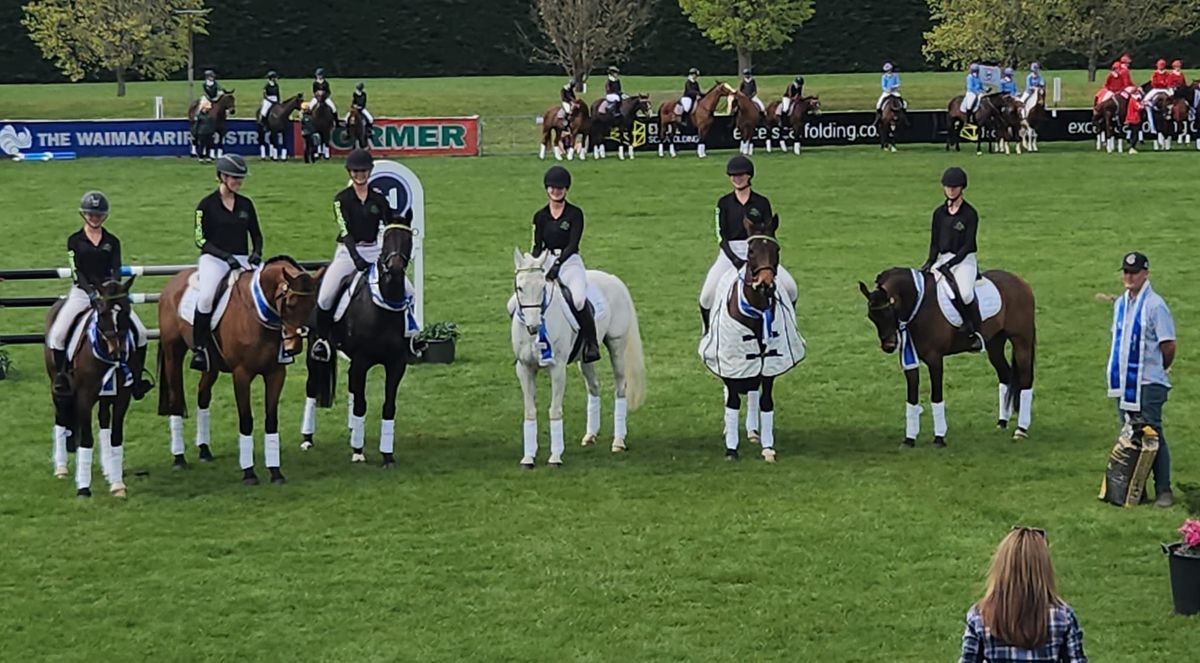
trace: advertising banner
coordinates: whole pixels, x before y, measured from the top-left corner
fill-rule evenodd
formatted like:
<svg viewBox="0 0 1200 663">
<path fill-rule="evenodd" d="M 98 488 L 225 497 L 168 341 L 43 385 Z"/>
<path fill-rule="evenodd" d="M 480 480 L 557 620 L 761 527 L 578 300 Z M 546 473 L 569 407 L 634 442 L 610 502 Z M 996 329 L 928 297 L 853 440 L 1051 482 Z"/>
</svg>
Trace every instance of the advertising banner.
<svg viewBox="0 0 1200 663">
<path fill-rule="evenodd" d="M 370 149 L 373 154 L 386 156 L 452 155 L 457 156 L 478 156 L 480 152 L 480 122 L 478 116 L 449 118 L 376 118 L 373 126 Z M 346 154 L 354 148 L 346 128 L 337 128 L 330 137 L 331 154 Z M 303 145 L 298 124 L 293 138 L 298 144 Z"/>
<path fill-rule="evenodd" d="M 78 120 L 44 121 L 0 120 L 0 154 L 11 158 L 19 154 L 72 152 L 79 157 L 113 157 L 188 156 L 191 152 L 191 138 L 186 119 L 142 120 Z M 259 154 L 255 121 L 243 119 L 230 119 L 222 148 L 227 152 L 248 155 Z M 289 136 L 285 136 L 290 151 L 292 147 Z"/>
</svg>

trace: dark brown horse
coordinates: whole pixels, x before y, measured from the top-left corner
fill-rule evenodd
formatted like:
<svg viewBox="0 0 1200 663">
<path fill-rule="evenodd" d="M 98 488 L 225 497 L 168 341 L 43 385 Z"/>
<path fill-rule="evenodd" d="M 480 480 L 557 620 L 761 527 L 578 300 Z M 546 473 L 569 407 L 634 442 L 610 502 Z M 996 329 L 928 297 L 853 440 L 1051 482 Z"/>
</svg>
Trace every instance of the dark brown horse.
<svg viewBox="0 0 1200 663">
<path fill-rule="evenodd" d="M 766 147 L 768 152 L 772 151 L 772 135 L 778 136 L 780 149 L 786 151 L 787 147 L 785 133 L 790 129 L 793 141 L 793 153 L 800 156 L 805 126 L 809 117 L 819 116 L 821 112 L 821 105 L 819 96 L 794 97 L 787 117 L 781 117 L 779 109 L 783 102 L 777 101 L 768 104 L 765 115 L 765 125 L 767 129 Z"/>
<path fill-rule="evenodd" d="M 1036 98 L 1033 106 L 1026 111 L 1022 120 L 1022 142 L 1027 151 L 1035 152 L 1039 151 L 1038 142 L 1038 129 L 1050 118 L 1045 106 L 1045 90 L 1040 88 L 1036 91 Z"/>
<path fill-rule="evenodd" d="M 541 126 L 542 138 L 539 151 L 539 157 L 544 159 L 546 150 L 551 148 L 556 160 L 562 160 L 564 153 L 570 160 L 576 147 L 576 139 L 584 134 L 584 129 L 589 119 L 588 107 L 584 101 L 576 98 L 571 105 L 571 111 L 564 120 L 560 120 L 561 105 L 552 106 L 543 114 Z M 580 159 L 584 156 L 583 145 L 578 148 Z"/>
<path fill-rule="evenodd" d="M 1172 96 L 1170 103 L 1169 117 L 1170 121 L 1170 132 L 1169 139 L 1177 139 L 1181 145 L 1191 144 L 1191 124 L 1189 120 L 1193 101 L 1193 87 L 1177 87 Z"/>
<path fill-rule="evenodd" d="M 68 449 L 76 451 L 76 494 L 81 497 L 91 497 L 91 465 L 94 443 L 91 413 L 98 402 L 102 469 L 114 497 L 126 497 L 126 489 L 123 479 L 123 426 L 133 389 L 133 380 L 139 379 L 143 367 L 136 357 L 131 318 L 129 291 L 135 279 L 131 278 L 127 282 L 109 281 L 98 286 L 91 308 L 81 315 L 75 324 L 85 326 L 75 347 L 70 368 L 72 394 L 67 396 L 51 396 L 55 406 L 55 477 L 64 479 L 68 475 L 67 458 Z M 52 383 L 56 374 L 52 350 L 47 346 L 44 350 L 45 366 Z M 62 306 L 61 300 L 51 308 L 47 316 L 45 328 L 47 334 Z"/>
<path fill-rule="evenodd" d="M 967 116 L 961 109 L 961 104 L 965 95 L 959 95 L 951 99 L 947 107 L 947 134 L 946 151 L 952 148 L 956 151 L 960 151 L 960 142 L 964 139 L 975 142 L 977 154 L 982 153 L 982 144 L 985 139 L 989 141 L 989 149 L 991 146 L 991 137 L 1008 130 L 1001 126 L 1000 109 L 994 99 L 995 95 L 981 95 L 978 108 L 975 113 L 975 124 L 968 122 Z"/>
<path fill-rule="evenodd" d="M 763 114 L 753 100 L 737 89 L 732 95 L 732 99 L 735 128 L 739 138 L 739 151 L 744 154 L 753 155 L 753 142 L 763 118 Z"/>
<path fill-rule="evenodd" d="M 216 137 L 212 145 L 216 153 L 209 155 L 215 158 L 221 156 L 225 134 L 227 130 L 227 118 L 236 112 L 235 90 L 226 90 L 212 105 L 210 115 L 214 120 L 214 133 Z M 199 103 L 199 98 L 189 105 L 187 114 L 189 130 L 194 125 Z M 193 144 L 193 150 L 197 147 Z"/>
<path fill-rule="evenodd" d="M 366 121 L 365 116 L 358 108 L 352 105 L 347 114 L 346 126 L 347 134 L 352 147 L 370 150 L 370 135 L 369 126 Z"/>
<path fill-rule="evenodd" d="M 312 122 L 314 133 L 320 137 L 320 145 L 318 149 L 318 156 L 327 160 L 330 159 L 330 149 L 332 133 L 337 128 L 337 117 L 325 102 L 325 94 L 322 90 L 315 94 L 316 106 L 311 109 L 312 115 Z"/>
<path fill-rule="evenodd" d="M 1103 101 L 1098 101 L 1094 104 L 1092 121 L 1097 137 L 1096 150 L 1106 149 L 1110 153 L 1115 150 L 1120 152 L 1120 146 L 1121 134 L 1124 126 L 1125 106 L 1127 101 L 1121 94 L 1115 94 Z"/>
<path fill-rule="evenodd" d="M 619 116 L 614 118 L 612 114 L 602 111 L 607 101 L 602 97 L 593 102 L 591 109 L 591 127 L 589 139 L 595 158 L 605 158 L 606 154 L 605 140 L 612 140 L 618 144 L 618 154 L 620 159 L 625 159 L 626 147 L 630 159 L 634 158 L 633 137 L 633 126 L 638 114 L 646 115 L 651 113 L 649 94 L 637 94 L 622 100 L 619 105 Z"/>
<path fill-rule="evenodd" d="M 897 96 L 893 95 L 886 98 L 880 109 L 878 127 L 881 149 L 896 152 L 896 137 L 898 129 L 902 126 L 910 126 L 903 100 Z"/>
<path fill-rule="evenodd" d="M 255 377 L 262 376 L 265 386 L 265 459 L 273 484 L 285 481 L 279 467 L 278 404 L 286 376 L 286 365 L 280 359 L 302 351 L 301 331 L 315 306 L 316 289 L 325 268 L 313 275 L 307 272 L 286 255 L 267 260 L 258 271 L 244 271 L 236 277 L 225 313 L 212 333 L 211 370 L 202 374 L 198 386 L 197 443 L 202 461 L 213 459 L 209 445 L 208 416 L 212 388 L 221 372 L 232 373 L 239 418 L 239 449 L 244 484 L 255 485 L 259 482 L 253 468 L 253 417 L 251 406 L 250 386 Z M 183 379 L 185 355 L 192 342 L 192 327 L 180 316 L 179 306 L 194 270 L 189 269 L 173 277 L 163 289 L 158 306 L 160 337 L 158 356 L 160 393 L 158 414 L 170 417 L 172 455 L 175 468 L 187 468 L 182 439 L 182 421 L 186 408 Z M 255 292 L 262 297 L 256 301 Z"/>
<path fill-rule="evenodd" d="M 280 103 L 272 105 L 266 116 L 258 116 L 257 121 L 258 143 L 260 147 L 260 157 L 264 159 L 284 160 L 288 158 L 285 142 L 285 136 L 291 132 L 292 126 L 291 116 L 300 106 L 303 102 L 303 94 L 298 94 Z"/>
<path fill-rule="evenodd" d="M 919 430 L 918 360 L 927 366 L 931 383 L 931 400 L 934 413 L 934 446 L 945 446 L 945 426 L 943 383 L 943 357 L 967 351 L 970 340 L 947 322 L 937 301 L 937 284 L 933 275 L 906 268 L 892 268 L 877 275 L 873 291 L 860 281 L 859 287 L 868 304 L 867 316 L 876 327 L 882 351 L 891 354 L 899 348 L 907 385 L 907 423 L 904 447 L 913 447 Z M 1000 311 L 983 323 L 987 353 L 999 381 L 1000 403 L 998 427 L 1004 429 L 1013 411 L 1020 412 L 1014 439 L 1026 438 L 1030 424 L 1036 338 L 1034 295 L 1029 285 L 1017 275 L 1005 271 L 991 270 L 983 274 L 995 284 L 1001 299 Z M 1005 355 L 1006 343 L 1012 346 L 1011 366 Z"/>
</svg>

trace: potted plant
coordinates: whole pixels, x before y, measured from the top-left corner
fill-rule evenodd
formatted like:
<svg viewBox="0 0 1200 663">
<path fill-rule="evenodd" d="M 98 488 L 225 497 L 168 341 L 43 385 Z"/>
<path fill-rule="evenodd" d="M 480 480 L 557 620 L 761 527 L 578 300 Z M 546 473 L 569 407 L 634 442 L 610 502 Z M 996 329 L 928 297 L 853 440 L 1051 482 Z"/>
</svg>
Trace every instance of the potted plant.
<svg viewBox="0 0 1200 663">
<path fill-rule="evenodd" d="M 418 338 L 428 344 L 421 357 L 422 363 L 448 364 L 453 362 L 455 357 L 455 347 L 459 332 L 455 322 L 443 321 L 433 323 L 425 327 L 421 332 Z"/>
<path fill-rule="evenodd" d="M 0 346 L 0 380 L 6 379 L 12 364 L 11 358 L 7 350 L 2 346 Z"/>
<path fill-rule="evenodd" d="M 1162 546 L 1169 559 L 1170 576 L 1175 612 L 1182 615 L 1200 614 L 1200 520 L 1188 519 L 1178 531 L 1182 536 L 1182 541 Z"/>
</svg>

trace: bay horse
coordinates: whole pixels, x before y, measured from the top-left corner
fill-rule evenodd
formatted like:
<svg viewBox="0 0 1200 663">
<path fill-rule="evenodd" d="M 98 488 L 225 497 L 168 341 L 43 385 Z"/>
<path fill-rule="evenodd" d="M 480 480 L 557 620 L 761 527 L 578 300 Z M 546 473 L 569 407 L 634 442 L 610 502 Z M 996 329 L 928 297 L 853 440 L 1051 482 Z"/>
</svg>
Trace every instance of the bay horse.
<svg viewBox="0 0 1200 663">
<path fill-rule="evenodd" d="M 1021 134 L 1023 145 L 1027 151 L 1035 152 L 1039 151 L 1038 140 L 1038 129 L 1050 118 L 1045 105 L 1045 90 L 1040 88 L 1036 91 L 1036 96 L 1033 106 L 1027 109 L 1023 116 Z"/>
<path fill-rule="evenodd" d="M 541 131 L 542 137 L 539 149 L 539 159 L 544 159 L 548 148 L 552 148 L 553 154 L 556 160 L 562 160 L 564 153 L 568 160 L 573 159 L 576 148 L 576 140 L 583 132 L 589 117 L 588 106 L 583 100 L 577 99 L 572 101 L 570 114 L 565 118 L 566 129 L 558 117 L 562 110 L 561 105 L 552 106 L 542 115 Z M 584 158 L 583 146 L 579 146 L 578 151 L 580 158 Z"/>
<path fill-rule="evenodd" d="M 239 420 L 239 460 L 246 486 L 260 483 L 253 468 L 254 428 L 250 389 L 253 378 L 261 376 L 265 386 L 265 421 L 264 458 L 273 484 L 286 482 L 280 470 L 278 422 L 278 404 L 287 374 L 284 358 L 302 350 L 301 331 L 315 307 L 317 286 L 325 270 L 310 275 L 290 257 L 278 256 L 264 262 L 258 269 L 242 271 L 231 277 L 228 306 L 212 333 L 211 370 L 202 374 L 198 386 L 196 443 L 201 461 L 213 460 L 210 444 L 209 413 L 213 386 L 222 372 L 232 373 Z M 188 269 L 174 276 L 163 289 L 158 306 L 160 337 L 158 355 L 160 396 L 157 414 L 169 417 L 173 468 L 187 469 L 182 428 L 186 407 L 183 376 L 185 355 L 192 343 L 192 326 L 181 316 L 180 305 L 195 269 Z"/>
<path fill-rule="evenodd" d="M 318 156 L 326 160 L 330 159 L 330 149 L 332 133 L 337 127 L 337 117 L 325 102 L 326 97 L 324 91 L 318 91 L 315 96 L 317 106 L 311 110 L 312 116 L 312 124 L 314 133 L 320 137 L 320 145 L 318 149 Z"/>
<path fill-rule="evenodd" d="M 1123 151 L 1122 140 L 1122 132 L 1124 127 L 1125 105 L 1127 101 L 1119 94 L 1114 94 L 1103 101 L 1098 101 L 1094 104 L 1092 121 L 1097 137 L 1096 150 L 1106 149 L 1108 153 Z"/>
<path fill-rule="evenodd" d="M 292 122 L 291 117 L 304 101 L 303 94 L 298 94 L 280 103 L 272 105 L 266 116 L 258 116 L 257 121 L 258 142 L 261 158 L 284 161 L 288 159 L 285 137 L 292 129 Z"/>
<path fill-rule="evenodd" d="M 124 422 L 133 390 L 133 381 L 139 378 L 143 369 L 136 357 L 129 293 L 135 278 L 124 281 L 109 280 L 98 287 L 90 309 L 81 314 L 75 324 L 85 326 L 81 333 L 71 335 L 75 343 L 70 368 L 72 395 L 51 397 L 55 407 L 53 459 L 56 479 L 68 477 L 68 451 L 76 452 L 76 496 L 91 497 L 91 476 L 94 442 L 91 418 L 93 409 L 99 404 L 98 420 L 100 429 L 101 466 L 112 496 L 123 498 L 127 495 L 123 477 L 123 453 Z M 44 350 L 45 367 L 52 384 L 57 373 L 51 349 L 47 346 Z M 47 335 L 65 300 L 61 300 L 51 307 L 44 322 Z"/>
<path fill-rule="evenodd" d="M 571 323 L 566 293 L 558 283 L 547 282 L 544 270 L 549 251 L 536 258 L 515 249 L 513 255 L 514 265 L 513 294 L 508 303 L 511 325 L 511 338 L 516 370 L 524 396 L 523 455 L 520 464 L 523 469 L 533 469 L 538 448 L 536 388 L 537 373 L 544 368 L 549 370 L 551 381 L 549 466 L 560 467 L 565 449 L 563 423 L 563 401 L 568 363 L 575 360 L 579 343 L 578 335 Z M 596 270 L 586 270 L 589 289 L 600 291 L 607 311 L 595 321 L 597 339 L 608 350 L 613 374 L 614 396 L 614 427 L 611 451 L 619 454 L 627 450 L 627 413 L 638 409 L 644 403 L 646 383 L 643 349 L 635 306 L 628 289 L 617 276 Z M 600 432 L 601 398 L 595 363 L 581 363 L 581 369 L 588 393 L 586 430 L 580 444 L 586 447 L 595 443 Z"/>
<path fill-rule="evenodd" d="M 896 266 L 879 274 L 872 290 L 860 281 L 859 288 L 867 303 L 867 317 L 875 325 L 882 351 L 889 354 L 900 350 L 907 388 L 906 431 L 902 447 L 913 448 L 920 427 L 919 384 L 919 362 L 925 363 L 929 373 L 934 424 L 934 447 L 944 447 L 947 430 L 943 389 L 943 358 L 967 351 L 970 341 L 946 320 L 937 301 L 938 283 L 933 274 Z M 985 338 L 988 357 L 996 373 L 999 385 L 999 412 L 997 427 L 1004 430 L 1013 411 L 1018 411 L 1018 424 L 1012 439 L 1026 439 L 1031 422 L 1036 336 L 1034 295 L 1028 283 L 1015 274 L 999 270 L 990 270 L 982 274 L 996 286 L 1000 299 L 999 311 L 983 322 L 982 332 Z M 1011 365 L 1005 355 L 1006 344 L 1012 347 Z"/>
<path fill-rule="evenodd" d="M 1171 124 L 1171 138 L 1177 139 L 1181 145 L 1187 145 L 1191 143 L 1191 123 L 1190 119 L 1194 97 L 1194 87 L 1182 86 L 1175 89 L 1170 102 L 1169 116 Z"/>
<path fill-rule="evenodd" d="M 739 152 L 749 156 L 753 154 L 753 140 L 762 121 L 763 114 L 752 100 L 739 90 L 732 93 L 734 121 L 736 131 L 739 135 Z"/>
<path fill-rule="evenodd" d="M 663 158 L 667 149 L 663 146 L 669 146 L 669 155 L 676 158 L 675 137 L 681 135 L 684 124 L 682 112 L 677 112 L 677 108 L 681 109 L 681 97 L 677 97 L 660 104 L 657 114 L 658 134 L 658 155 Z M 696 107 L 693 103 L 693 113 Z"/>
<path fill-rule="evenodd" d="M 214 120 L 214 133 L 216 137 L 211 146 L 215 151 L 208 155 L 212 158 L 219 158 L 223 152 L 224 139 L 227 131 L 227 118 L 236 112 L 235 90 L 230 89 L 225 91 L 212 105 L 211 116 Z M 187 114 L 189 130 L 194 125 L 200 99 L 196 99 L 189 105 Z M 197 146 L 193 140 L 192 153 L 196 156 Z"/>
<path fill-rule="evenodd" d="M 787 147 L 785 134 L 787 129 L 791 130 L 793 141 L 793 153 L 800 156 L 805 126 L 809 117 L 819 116 L 821 112 L 821 106 L 819 96 L 813 95 L 794 99 L 787 117 L 780 117 L 777 110 L 781 105 L 781 101 L 775 101 L 768 105 L 765 115 L 765 123 L 768 131 L 766 141 L 767 152 L 771 152 L 773 131 L 778 130 L 780 149 L 786 151 Z"/>
<path fill-rule="evenodd" d="M 618 143 L 618 154 L 620 159 L 625 160 L 626 147 L 630 159 L 634 159 L 633 138 L 633 125 L 638 114 L 647 114 L 651 112 L 649 94 L 636 94 L 628 97 L 621 101 L 619 107 L 619 117 L 615 118 L 610 114 L 602 111 L 607 101 L 602 97 L 593 102 L 590 109 L 591 127 L 589 141 L 592 146 L 594 158 L 606 158 L 606 140 L 612 140 Z M 611 135 L 615 130 L 616 136 Z"/>
<path fill-rule="evenodd" d="M 1018 100 L 1010 95 L 995 94 L 992 101 L 995 112 L 993 116 L 994 128 L 994 134 L 997 144 L 997 151 L 1009 155 L 1012 147 L 1015 142 L 1017 154 L 1021 154 L 1024 145 L 1019 141 L 1022 122 L 1021 106 Z"/>
<path fill-rule="evenodd" d="M 903 99 L 894 95 L 886 98 L 880 110 L 880 114 L 878 123 L 881 149 L 893 152 L 897 152 L 896 141 L 897 130 L 902 126 L 906 127 L 910 125 L 904 105 Z"/>
<path fill-rule="evenodd" d="M 370 145 L 371 133 L 365 119 L 365 115 L 356 107 L 352 105 L 347 114 L 347 120 L 346 129 L 348 138 L 350 139 L 351 149 L 355 148 L 370 149 Z"/>
<path fill-rule="evenodd" d="M 702 158 L 707 157 L 706 148 L 706 140 L 710 129 L 711 129 L 716 108 L 721 99 L 734 92 L 734 89 L 721 80 L 716 80 L 713 85 L 695 104 L 691 113 L 691 122 L 697 133 L 698 138 L 697 149 L 697 157 Z"/>
<path fill-rule="evenodd" d="M 975 113 L 975 128 L 973 136 L 969 133 L 964 136 L 964 128 L 969 124 L 967 116 L 961 109 L 961 104 L 965 95 L 959 95 L 950 100 L 947 107 L 947 135 L 946 150 L 960 151 L 960 141 L 965 138 L 975 142 L 977 155 L 982 153 L 982 142 L 987 138 L 991 149 L 991 136 L 999 134 L 1001 130 L 999 114 L 999 110 L 992 99 L 993 95 L 985 95 L 981 97 L 978 108 Z"/>
<path fill-rule="evenodd" d="M 331 408 L 336 385 L 338 350 L 349 357 L 349 418 L 351 462 L 366 462 L 364 451 L 364 420 L 366 413 L 366 376 L 372 367 L 382 365 L 386 371 L 379 448 L 384 469 L 394 467 L 394 438 L 397 391 L 414 354 L 407 332 L 415 329 L 415 321 L 409 322 L 413 305 L 413 294 L 406 291 L 405 272 L 411 260 L 413 241 L 411 210 L 401 223 L 393 223 L 384 227 L 379 258 L 354 284 L 347 310 L 332 328 L 333 351 L 328 362 L 317 361 L 309 353 L 301 448 L 307 450 L 313 446 L 316 427 L 316 407 Z"/>
</svg>

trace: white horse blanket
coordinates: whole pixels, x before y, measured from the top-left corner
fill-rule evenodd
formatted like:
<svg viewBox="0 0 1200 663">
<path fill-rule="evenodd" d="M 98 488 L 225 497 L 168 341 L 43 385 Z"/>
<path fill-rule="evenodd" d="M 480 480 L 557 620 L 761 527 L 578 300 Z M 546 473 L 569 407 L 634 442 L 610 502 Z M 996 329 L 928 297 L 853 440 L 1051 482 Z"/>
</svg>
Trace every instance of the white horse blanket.
<svg viewBox="0 0 1200 663">
<path fill-rule="evenodd" d="M 981 321 L 985 321 L 996 315 L 1000 310 L 1002 302 L 998 289 L 990 279 L 981 277 L 975 283 L 975 296 L 978 301 Z M 963 320 L 953 302 L 953 292 L 943 276 L 938 270 L 934 270 L 935 279 L 938 285 L 938 303 L 944 317 L 953 326 L 957 328 L 962 326 Z"/>
<path fill-rule="evenodd" d="M 756 311 L 740 300 L 740 288 L 738 292 L 739 304 L 745 313 L 762 320 L 762 337 L 729 315 L 727 304 L 729 293 L 739 285 L 744 272 L 730 270 L 719 282 L 717 293 L 724 293 L 710 313 L 709 331 L 701 339 L 698 351 L 707 368 L 720 378 L 741 379 L 760 377 L 773 377 L 784 374 L 803 360 L 806 354 L 806 342 L 799 332 L 795 310 L 788 297 L 778 298 L 774 308 L 768 311 Z"/>
</svg>

